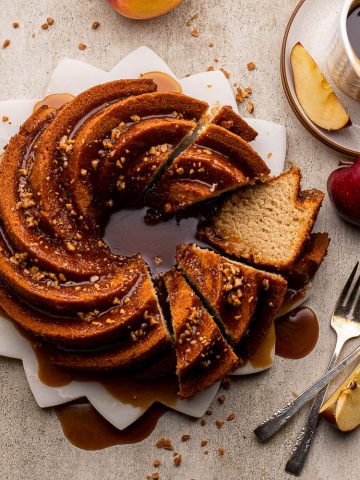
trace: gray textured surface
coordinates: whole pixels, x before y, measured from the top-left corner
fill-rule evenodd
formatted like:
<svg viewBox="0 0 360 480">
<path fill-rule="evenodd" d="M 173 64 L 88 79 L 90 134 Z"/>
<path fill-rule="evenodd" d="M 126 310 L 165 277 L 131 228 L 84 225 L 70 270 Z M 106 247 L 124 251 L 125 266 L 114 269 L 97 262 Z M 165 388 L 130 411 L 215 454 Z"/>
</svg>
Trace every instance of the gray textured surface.
<svg viewBox="0 0 360 480">
<path fill-rule="evenodd" d="M 319 343 L 311 355 L 299 361 L 277 359 L 276 365 L 270 372 L 240 381 L 228 392 L 224 406 L 214 405 L 215 415 L 206 427 L 177 414 L 169 413 L 163 417 L 152 436 L 139 445 L 116 447 L 97 452 L 87 452 L 76 449 L 64 439 L 57 417 L 50 411 L 42 411 L 33 400 L 19 362 L 0 358 L 0 478 L 6 480 L 51 478 L 55 480 L 74 479 L 141 479 L 153 471 L 152 460 L 158 457 L 164 461 L 159 471 L 161 479 L 202 480 L 273 480 L 289 478 L 283 469 L 292 444 L 305 417 L 305 410 L 278 436 L 266 446 L 258 444 L 251 432 L 261 419 L 291 397 L 291 391 L 299 391 L 322 372 L 327 363 L 335 340 L 327 324 L 334 299 L 358 255 L 360 232 L 342 223 L 334 214 L 327 197 L 316 228 L 330 232 L 332 239 L 329 255 L 315 282 L 315 291 L 310 303 L 320 318 L 321 332 Z M 180 76 L 205 70 L 217 56 L 220 65 L 232 72 L 232 80 L 253 87 L 256 117 L 284 123 L 288 130 L 288 160 L 297 162 L 303 169 L 305 186 L 323 189 L 328 175 L 340 158 L 311 137 L 300 125 L 287 104 L 282 91 L 279 74 L 279 52 L 283 31 L 297 0 L 263 0 L 257 3 L 250 0 L 201 0 L 185 1 L 181 7 L 167 16 L 144 23 L 129 22 L 111 10 L 105 0 L 1 0 L 0 41 L 10 37 L 12 44 L 7 50 L 0 50 L 1 98 L 41 96 L 50 72 L 59 60 L 66 56 L 86 60 L 102 68 L 109 68 L 120 58 L 140 45 L 147 45 L 155 49 Z M 322 422 L 302 478 L 306 480 L 349 480 L 358 476 L 360 431 L 347 435 L 341 435 Z M 170 437 L 183 455 L 183 463 L 178 469 L 174 468 L 171 454 L 155 449 L 154 442 L 162 436 Z M 213 422 L 216 418 L 225 416 L 233 410 L 238 418 L 218 431 Z M 200 33 L 199 39 L 192 37 L 185 21 L 195 13 L 200 13 L 196 25 Z M 48 32 L 39 27 L 50 15 L 57 22 Z M 209 455 L 205 456 L 199 444 L 201 438 L 209 439 Z M 253 60 L 259 68 L 253 73 L 247 73 L 246 64 Z M 182 444 L 179 438 L 185 432 L 193 436 L 189 442 Z M 94 20 L 100 21 L 101 27 L 96 33 L 90 29 Z M 88 49 L 83 53 L 77 49 L 79 42 L 87 43 Z M 224 446 L 226 455 L 219 457 L 217 448 Z M 14 30 L 11 23 L 18 20 L 22 28 Z M 215 48 L 208 48 L 208 42 L 214 42 Z"/>
</svg>

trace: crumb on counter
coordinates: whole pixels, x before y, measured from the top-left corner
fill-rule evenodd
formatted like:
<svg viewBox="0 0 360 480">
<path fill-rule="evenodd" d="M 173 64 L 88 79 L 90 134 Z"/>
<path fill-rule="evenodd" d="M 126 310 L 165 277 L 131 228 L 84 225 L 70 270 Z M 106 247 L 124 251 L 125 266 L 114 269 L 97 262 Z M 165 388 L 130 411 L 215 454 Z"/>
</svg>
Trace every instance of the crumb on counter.
<svg viewBox="0 0 360 480">
<path fill-rule="evenodd" d="M 247 64 L 247 69 L 250 71 L 252 71 L 256 69 L 256 64 L 253 62 L 251 62 Z"/>
<path fill-rule="evenodd" d="M 254 108 L 255 110 L 254 104 L 252 102 L 248 102 L 247 106 L 246 107 L 249 113 L 252 114 L 254 113 Z"/>
<path fill-rule="evenodd" d="M 221 67 L 220 70 L 225 76 L 228 80 L 229 79 L 231 75 L 230 72 L 228 72 L 225 68 Z"/>
<path fill-rule="evenodd" d="M 186 25 L 186 26 L 190 27 L 194 20 L 195 21 L 198 17 L 199 15 L 197 14 L 195 14 L 187 20 Z"/>
<path fill-rule="evenodd" d="M 2 48 L 4 49 L 8 47 L 11 43 L 12 42 L 8 39 L 6 39 L 3 43 Z"/>
<path fill-rule="evenodd" d="M 95 30 L 96 30 L 100 27 L 100 23 L 98 21 L 94 21 L 92 25 L 92 29 Z"/>
<path fill-rule="evenodd" d="M 214 43 L 210 42 L 208 45 L 209 48 L 213 48 L 214 47 Z"/>
<path fill-rule="evenodd" d="M 3 117 L 2 115 L 2 120 L 4 123 L 9 121 L 9 117 L 5 115 Z"/>
<path fill-rule="evenodd" d="M 48 25 L 51 26 L 55 23 L 55 21 L 52 17 L 48 17 L 47 20 Z"/>
<path fill-rule="evenodd" d="M 79 50 L 83 51 L 87 49 L 87 46 L 83 43 L 79 43 L 78 47 L 79 49 Z"/>
<path fill-rule="evenodd" d="M 14 21 L 13 23 L 13 27 L 14 29 L 18 29 L 20 26 L 20 24 L 18 22 Z"/>
<path fill-rule="evenodd" d="M 200 34 L 199 31 L 195 28 L 193 28 L 191 32 L 191 34 L 192 36 L 197 38 L 197 36 L 198 38 Z"/>
<path fill-rule="evenodd" d="M 223 456 L 225 452 L 224 448 L 219 448 L 218 451 L 219 455 Z"/>
<path fill-rule="evenodd" d="M 207 69 L 207 71 L 213 71 L 216 69 L 212 66 L 209 66 Z"/>
</svg>

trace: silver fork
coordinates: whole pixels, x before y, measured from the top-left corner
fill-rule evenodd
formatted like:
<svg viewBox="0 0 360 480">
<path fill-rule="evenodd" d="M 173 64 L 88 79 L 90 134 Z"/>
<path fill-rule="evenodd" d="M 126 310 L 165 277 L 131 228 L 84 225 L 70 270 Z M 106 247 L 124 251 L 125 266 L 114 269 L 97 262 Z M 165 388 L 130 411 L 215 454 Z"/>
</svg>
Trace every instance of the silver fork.
<svg viewBox="0 0 360 480">
<path fill-rule="evenodd" d="M 327 371 L 332 369 L 336 364 L 343 347 L 347 341 L 360 336 L 360 298 L 356 301 L 357 296 L 360 289 L 360 274 L 354 282 L 359 264 L 359 261 L 355 266 L 346 283 L 341 293 L 334 310 L 331 320 L 331 326 L 336 333 L 337 337 L 336 346 L 328 367 Z M 285 468 L 288 473 L 299 476 L 306 460 L 311 443 L 315 435 L 319 419 L 319 411 L 326 395 L 327 387 L 324 387 L 317 395 L 313 403 L 306 423 L 300 433 L 291 456 Z"/>
</svg>

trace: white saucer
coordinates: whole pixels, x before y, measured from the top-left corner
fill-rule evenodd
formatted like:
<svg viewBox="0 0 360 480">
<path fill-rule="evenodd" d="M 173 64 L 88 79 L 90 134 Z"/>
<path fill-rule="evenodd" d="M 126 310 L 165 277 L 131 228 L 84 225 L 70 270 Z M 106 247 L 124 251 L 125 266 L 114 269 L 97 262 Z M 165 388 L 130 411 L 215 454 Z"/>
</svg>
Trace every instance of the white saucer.
<svg viewBox="0 0 360 480">
<path fill-rule="evenodd" d="M 281 56 L 281 74 L 284 90 L 291 107 L 298 118 L 308 131 L 319 140 L 331 148 L 348 156 L 355 157 L 360 157 L 360 103 L 349 97 L 338 88 L 332 78 L 326 65 L 327 52 L 335 25 L 344 0 L 301 0 L 291 17 L 284 35 Z M 331 85 L 339 99 L 347 111 L 352 121 L 352 125 L 337 132 L 329 132 L 318 127 L 306 116 L 296 97 L 290 61 L 290 54 L 293 47 L 297 42 L 301 42 L 315 60 Z"/>
</svg>

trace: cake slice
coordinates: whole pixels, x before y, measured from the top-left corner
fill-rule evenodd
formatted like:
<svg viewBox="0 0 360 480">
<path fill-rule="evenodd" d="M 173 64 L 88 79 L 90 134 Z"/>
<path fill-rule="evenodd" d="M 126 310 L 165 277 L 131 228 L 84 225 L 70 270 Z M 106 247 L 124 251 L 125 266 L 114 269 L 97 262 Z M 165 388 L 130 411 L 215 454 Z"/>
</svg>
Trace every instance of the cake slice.
<svg viewBox="0 0 360 480">
<path fill-rule="evenodd" d="M 258 180 L 265 180 L 270 172 L 264 161 L 241 137 L 218 125 L 211 124 L 202 131 L 193 144 L 178 156 L 170 167 L 152 188 L 146 197 L 147 204 L 167 214 L 172 214 L 191 205 L 219 196 L 224 193 L 246 185 L 254 183 Z"/>
<path fill-rule="evenodd" d="M 168 299 L 171 313 L 177 361 L 177 373 L 179 380 L 180 390 L 179 395 L 183 398 L 187 398 L 209 387 L 233 369 L 237 361 L 237 357 L 222 335 L 217 325 L 200 300 L 180 272 L 174 269 L 164 275 L 164 282 L 168 295 Z"/>
<path fill-rule="evenodd" d="M 279 176 L 272 179 L 266 183 L 249 186 L 238 191 L 225 200 L 217 213 L 208 224 L 201 226 L 198 233 L 200 238 L 219 248 L 228 254 L 266 268 L 282 271 L 289 269 L 299 257 L 307 240 L 308 240 L 324 197 L 321 191 L 314 189 L 300 192 L 301 174 L 299 168 L 293 168 Z"/>
<path fill-rule="evenodd" d="M 287 287 L 287 282 L 282 276 L 266 272 L 228 259 L 212 251 L 193 245 L 182 244 L 178 246 L 176 258 L 180 269 L 203 300 L 222 328 L 237 354 L 243 359 L 250 358 L 255 351 L 261 339 L 266 334 L 280 307 L 283 302 Z"/>
<path fill-rule="evenodd" d="M 233 110 L 231 106 L 223 106 L 218 113 L 213 119 L 211 123 L 222 127 L 237 135 L 241 136 L 246 142 L 251 142 L 257 137 L 258 133 L 243 119 Z"/>
</svg>

